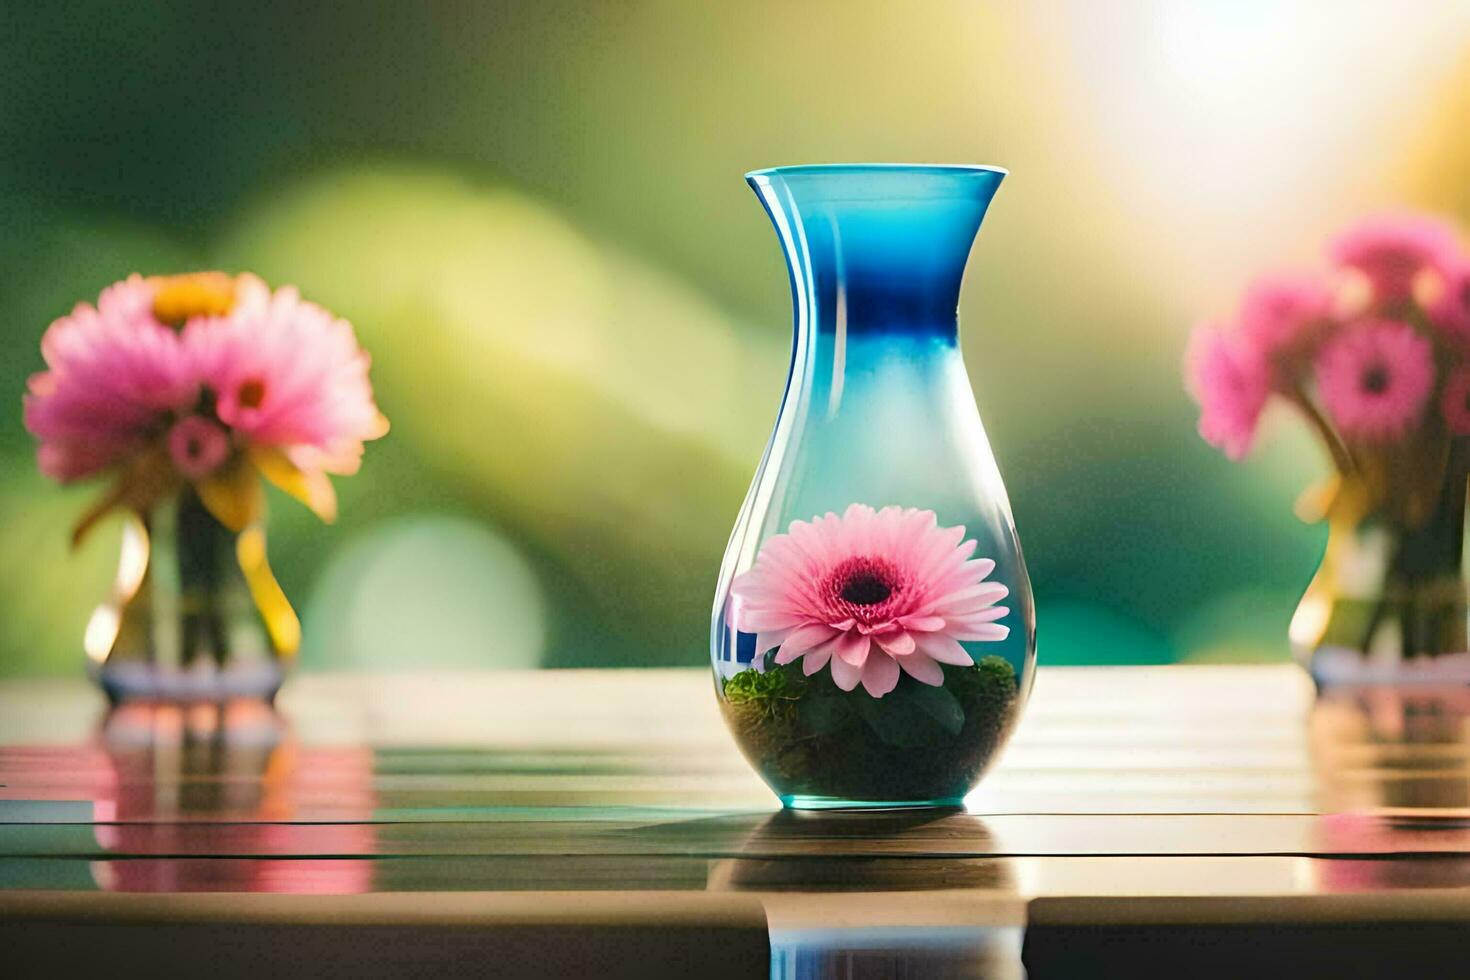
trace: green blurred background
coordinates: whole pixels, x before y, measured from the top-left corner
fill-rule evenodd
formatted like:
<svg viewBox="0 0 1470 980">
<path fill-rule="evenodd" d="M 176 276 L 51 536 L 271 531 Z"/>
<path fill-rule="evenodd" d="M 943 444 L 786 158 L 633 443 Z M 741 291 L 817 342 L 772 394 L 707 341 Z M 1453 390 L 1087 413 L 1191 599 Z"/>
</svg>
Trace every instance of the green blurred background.
<svg viewBox="0 0 1470 980">
<path fill-rule="evenodd" d="M 698 665 L 707 661 L 708 603 L 726 536 L 775 415 L 789 350 L 789 292 L 775 237 L 740 174 L 757 166 L 852 160 L 980 162 L 1011 168 L 975 248 L 961 308 L 966 359 L 1011 497 L 1037 591 L 1043 663 L 1284 660 L 1286 621 L 1320 554 L 1323 534 L 1292 517 L 1291 500 L 1323 467 L 1305 434 L 1283 425 L 1247 465 L 1232 466 L 1198 440 L 1177 367 L 1187 330 L 1198 317 L 1227 311 L 1244 279 L 1270 267 L 1312 262 L 1322 236 L 1364 210 L 1407 204 L 1470 218 L 1470 12 L 1463 3 L 842 3 L 537 3 L 7 4 L 0 20 L 0 381 L 13 406 L 0 420 L 0 674 L 76 673 L 81 629 L 116 562 L 116 530 L 69 554 L 66 531 L 94 488 L 54 489 L 37 476 L 19 402 L 47 322 L 123 275 L 217 267 L 291 284 L 352 320 L 373 356 L 379 400 L 395 427 L 341 490 L 343 519 L 326 529 L 290 500 L 272 499 L 272 564 L 306 620 L 305 665 L 319 667 Z"/>
</svg>

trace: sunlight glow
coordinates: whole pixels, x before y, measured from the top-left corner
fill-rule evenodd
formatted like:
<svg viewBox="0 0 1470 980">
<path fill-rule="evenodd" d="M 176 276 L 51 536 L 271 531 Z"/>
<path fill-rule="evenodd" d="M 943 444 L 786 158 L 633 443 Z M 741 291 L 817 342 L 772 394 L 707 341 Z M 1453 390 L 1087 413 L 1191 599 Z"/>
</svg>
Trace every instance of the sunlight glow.
<svg viewBox="0 0 1470 980">
<path fill-rule="evenodd" d="M 1075 116 L 1080 130 L 1091 129 L 1110 191 L 1151 224 L 1163 221 L 1178 248 L 1158 257 L 1206 288 L 1231 274 L 1250 274 L 1270 260 L 1261 245 L 1294 253 L 1339 221 L 1343 197 L 1369 184 L 1393 164 L 1427 102 L 1452 74 L 1470 36 L 1470 8 L 1439 3 L 1433 16 L 1420 9 L 1410 18 L 1398 6 L 1382 4 L 1283 4 L 1252 0 L 1229 3 L 1155 3 L 1078 5 L 1066 21 Z M 1158 270 L 1159 279 L 1173 279 L 1172 270 Z"/>
</svg>

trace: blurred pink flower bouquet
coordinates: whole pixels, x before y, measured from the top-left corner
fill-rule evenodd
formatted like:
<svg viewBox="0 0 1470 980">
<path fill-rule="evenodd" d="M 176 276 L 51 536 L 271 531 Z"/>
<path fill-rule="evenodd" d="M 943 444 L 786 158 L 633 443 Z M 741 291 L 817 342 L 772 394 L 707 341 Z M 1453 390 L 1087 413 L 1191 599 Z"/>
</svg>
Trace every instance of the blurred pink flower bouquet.
<svg viewBox="0 0 1470 980">
<path fill-rule="evenodd" d="M 1375 654 L 1381 664 L 1419 655 L 1466 651 L 1465 583 L 1461 567 L 1470 426 L 1470 258 L 1454 228 L 1432 217 L 1406 214 L 1368 218 L 1329 243 L 1330 268 L 1323 273 L 1270 275 L 1248 288 L 1232 323 L 1205 323 L 1194 330 L 1185 360 L 1186 385 L 1201 407 L 1199 434 L 1234 460 L 1246 455 L 1256 438 L 1263 410 L 1275 401 L 1292 407 L 1321 440 L 1335 467 L 1333 478 L 1303 497 L 1301 511 L 1310 519 L 1328 518 L 1332 527 L 1326 559 L 1292 624 L 1292 639 L 1306 655 L 1320 656 L 1323 649 Z"/>
<path fill-rule="evenodd" d="M 112 473 L 112 486 L 76 526 L 78 539 L 105 513 L 120 506 L 141 514 L 190 485 L 209 514 L 235 532 L 259 520 L 263 505 L 261 477 L 299 499 L 326 521 L 334 520 L 337 502 L 328 475 L 355 473 L 366 442 L 384 435 L 389 425 L 374 403 L 367 354 L 359 347 L 351 325 L 285 287 L 273 291 L 255 276 L 205 272 L 177 276 L 133 277 L 104 289 L 95 306 L 83 303 L 48 327 L 40 345 L 48 369 L 32 377 L 23 404 L 26 427 L 41 441 L 37 458 L 43 474 L 64 483 Z"/>
<path fill-rule="evenodd" d="M 273 291 L 253 276 L 206 272 L 175 276 L 133 277 L 104 289 L 95 306 L 83 303 L 48 327 L 40 346 L 48 369 L 32 377 L 24 401 L 25 425 L 39 440 L 38 460 L 42 473 L 64 484 L 106 474 L 111 484 L 75 526 L 74 541 L 114 509 L 126 514 L 118 572 L 112 591 L 89 620 L 82 640 L 93 676 L 115 702 L 132 698 L 191 700 L 273 697 L 300 642 L 300 624 L 266 561 L 263 478 L 303 502 L 327 522 L 336 518 L 336 496 L 328 475 L 356 472 L 367 441 L 381 437 L 389 426 L 374 402 L 367 354 L 359 347 L 351 325 L 285 288 Z"/>
</svg>

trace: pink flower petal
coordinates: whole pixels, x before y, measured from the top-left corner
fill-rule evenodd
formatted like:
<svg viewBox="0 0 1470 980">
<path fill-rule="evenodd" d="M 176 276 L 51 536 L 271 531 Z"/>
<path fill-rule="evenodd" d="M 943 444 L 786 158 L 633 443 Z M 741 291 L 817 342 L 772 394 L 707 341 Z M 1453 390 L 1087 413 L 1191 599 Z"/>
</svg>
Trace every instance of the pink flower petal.
<svg viewBox="0 0 1470 980">
<path fill-rule="evenodd" d="M 904 616 L 897 621 L 899 625 L 908 630 L 924 632 L 933 632 L 943 629 L 947 623 L 943 617 L 935 616 Z"/>
<path fill-rule="evenodd" d="M 911 655 L 900 658 L 897 662 L 903 670 L 922 683 L 932 686 L 938 686 L 942 685 L 944 678 L 942 669 L 938 663 L 926 654 L 917 651 Z"/>
<path fill-rule="evenodd" d="M 1004 606 L 990 606 L 976 612 L 953 618 L 948 621 L 948 625 L 952 628 L 966 625 L 989 622 L 1000 619 L 1009 614 L 1011 608 Z"/>
<path fill-rule="evenodd" d="M 873 636 L 873 641 L 891 656 L 900 657 L 906 656 L 914 652 L 916 644 L 913 636 L 906 632 L 889 632 Z"/>
<path fill-rule="evenodd" d="M 85 478 L 120 463 L 138 451 L 168 424 L 171 413 L 186 411 L 198 397 L 198 386 L 176 331 L 158 321 L 152 313 L 154 285 L 137 275 L 104 289 L 96 308 L 82 302 L 49 326 L 40 345 L 48 370 L 30 379 L 24 400 L 24 424 L 41 443 L 38 456 L 47 475 L 67 481 Z"/>
<path fill-rule="evenodd" d="M 1359 270 L 1371 282 L 1377 301 L 1391 303 L 1409 298 L 1416 274 L 1423 269 L 1440 265 L 1460 254 L 1458 238 L 1453 227 L 1439 219 L 1413 213 L 1387 213 L 1366 217 L 1339 235 L 1329 246 L 1329 255 L 1338 265 Z"/>
<path fill-rule="evenodd" d="M 994 642 L 1006 639 L 1010 631 L 1009 627 L 993 623 L 984 623 L 965 629 L 954 629 L 949 634 L 958 640 L 969 641 L 981 641 Z"/>
<path fill-rule="evenodd" d="M 948 621 L 968 619 L 978 613 L 982 613 L 993 605 L 996 599 L 988 598 L 971 599 L 951 605 L 943 605 L 932 611 L 935 616 L 941 616 Z"/>
<path fill-rule="evenodd" d="M 831 673 L 834 684 L 844 691 L 851 691 L 856 687 L 860 679 L 862 671 L 861 667 L 853 665 L 840 657 L 835 656 L 830 659 Z"/>
<path fill-rule="evenodd" d="M 870 641 L 869 637 L 855 631 L 840 635 L 834 653 L 836 657 L 856 667 L 861 667 L 869 654 Z"/>
<path fill-rule="evenodd" d="M 861 669 L 861 679 L 864 687 L 871 696 L 880 698 L 894 689 L 900 676 L 899 666 L 892 658 L 881 655 L 869 656 Z"/>
<path fill-rule="evenodd" d="M 1248 348 L 1222 326 L 1209 323 L 1198 326 L 1191 336 L 1184 360 L 1186 386 L 1202 410 L 1197 429 L 1204 440 L 1221 449 L 1230 459 L 1243 459 L 1254 443 L 1260 418 L 1271 392 L 1271 366 L 1256 348 Z"/>
<path fill-rule="evenodd" d="M 760 632 L 756 634 L 755 647 L 755 655 L 759 658 L 772 649 L 781 645 L 792 631 L 791 629 Z"/>
<path fill-rule="evenodd" d="M 1316 273 L 1289 273 L 1271 274 L 1258 279 L 1247 288 L 1241 301 L 1237 338 L 1264 361 L 1308 346 L 1320 329 L 1330 322 L 1334 296 L 1328 280 Z"/>
<path fill-rule="evenodd" d="M 781 609 L 779 610 L 747 610 L 742 612 L 740 616 L 739 628 L 742 632 L 755 633 L 772 630 L 791 629 L 805 624 L 806 618 L 797 611 Z"/>
<path fill-rule="evenodd" d="M 789 663 L 812 648 L 828 641 L 836 635 L 836 631 L 823 624 L 810 624 L 801 627 L 792 632 L 777 652 L 776 662 L 783 665 Z"/>
<path fill-rule="evenodd" d="M 947 595 L 937 604 L 937 608 L 952 608 L 977 603 L 990 604 L 1008 595 L 1009 591 L 1005 585 L 995 582 L 983 582 Z"/>
<path fill-rule="evenodd" d="M 960 643 L 947 634 L 920 634 L 915 637 L 918 649 L 930 657 L 942 663 L 961 666 L 969 666 L 973 664 L 973 659 Z"/>
<path fill-rule="evenodd" d="M 831 659 L 836 643 L 836 638 L 808 651 L 802 659 L 803 671 L 806 676 L 812 676 L 821 670 Z"/>
</svg>

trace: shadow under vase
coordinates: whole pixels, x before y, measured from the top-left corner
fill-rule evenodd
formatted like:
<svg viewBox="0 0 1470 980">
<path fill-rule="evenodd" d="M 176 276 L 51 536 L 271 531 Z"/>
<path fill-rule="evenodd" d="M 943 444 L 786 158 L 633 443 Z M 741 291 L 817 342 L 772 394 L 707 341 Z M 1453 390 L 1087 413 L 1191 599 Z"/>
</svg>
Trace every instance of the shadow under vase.
<svg viewBox="0 0 1470 980">
<path fill-rule="evenodd" d="M 993 839 L 983 821 L 967 813 L 926 811 L 786 811 L 755 825 L 740 848 L 742 856 L 711 862 L 708 890 L 760 893 L 770 928 L 771 977 L 851 976 L 1024 977 L 1021 960 L 1024 908 L 1011 860 L 978 855 L 993 849 Z"/>
</svg>

